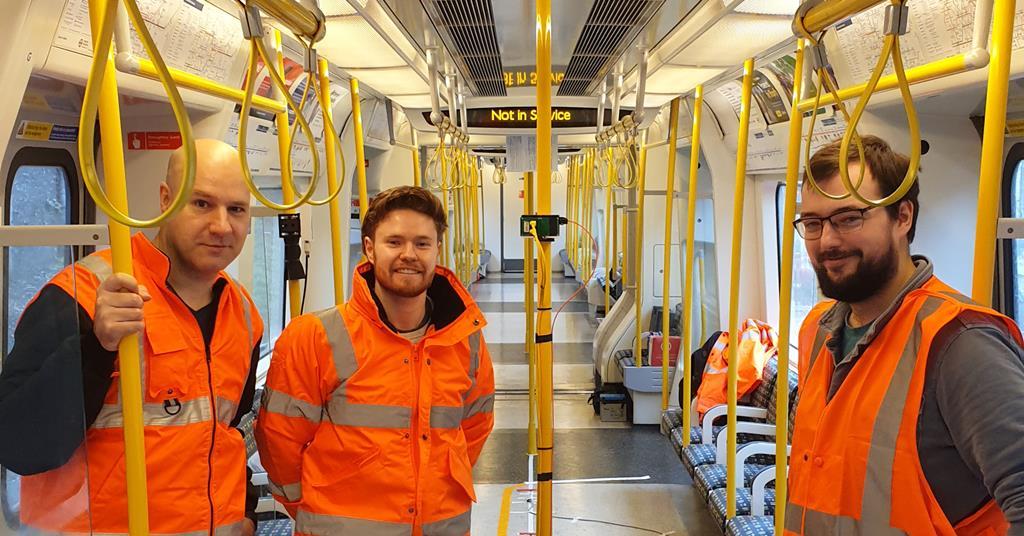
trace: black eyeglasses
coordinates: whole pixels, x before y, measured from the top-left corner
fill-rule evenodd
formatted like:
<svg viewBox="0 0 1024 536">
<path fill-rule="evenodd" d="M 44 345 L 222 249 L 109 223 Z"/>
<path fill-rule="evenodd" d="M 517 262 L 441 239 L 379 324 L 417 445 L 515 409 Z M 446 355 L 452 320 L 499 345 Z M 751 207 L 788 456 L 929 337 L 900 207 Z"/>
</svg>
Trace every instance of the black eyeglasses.
<svg viewBox="0 0 1024 536">
<path fill-rule="evenodd" d="M 868 207 L 859 209 L 845 209 L 824 218 L 815 217 L 801 218 L 794 221 L 793 226 L 804 240 L 817 240 L 821 238 L 825 222 L 829 222 L 835 231 L 842 234 L 853 232 L 862 228 L 866 213 L 876 207 Z"/>
</svg>

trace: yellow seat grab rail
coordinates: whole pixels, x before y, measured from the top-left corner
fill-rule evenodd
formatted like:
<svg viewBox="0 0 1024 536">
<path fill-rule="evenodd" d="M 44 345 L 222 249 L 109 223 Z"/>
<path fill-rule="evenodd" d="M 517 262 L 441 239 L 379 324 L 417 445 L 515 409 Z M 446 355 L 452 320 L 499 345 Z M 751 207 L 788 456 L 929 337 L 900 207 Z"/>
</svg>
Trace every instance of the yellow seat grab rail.
<svg viewBox="0 0 1024 536">
<path fill-rule="evenodd" d="M 253 35 L 250 39 L 250 55 L 246 81 L 245 95 L 239 115 L 238 151 L 244 178 L 253 196 L 264 205 L 274 210 L 284 212 L 294 210 L 307 203 L 312 197 L 319 182 L 320 170 L 320 162 L 314 136 L 309 125 L 276 68 L 276 62 L 270 59 L 260 35 Z M 281 93 L 287 105 L 295 114 L 295 118 L 307 139 L 309 144 L 313 167 L 313 173 L 306 191 L 292 203 L 279 204 L 266 197 L 255 183 L 248 163 L 246 145 L 249 115 L 255 90 L 255 80 L 258 73 L 258 62 L 261 58 L 270 76 L 272 83 Z M 294 191 L 299 191 L 292 179 L 291 186 Z M 282 161 L 282 168 L 286 164 Z"/>
<path fill-rule="evenodd" d="M 176 85 L 165 63 L 156 46 L 135 0 L 123 0 L 130 20 L 135 27 L 146 52 L 152 60 L 167 96 L 181 135 L 185 158 L 180 186 L 171 204 L 165 212 L 150 220 L 137 220 L 114 206 L 99 181 L 95 158 L 95 125 L 99 111 L 100 91 L 110 58 L 110 51 L 115 22 L 115 15 L 118 4 L 117 0 L 99 0 L 102 7 L 100 24 L 94 43 L 93 59 L 86 84 L 79 124 L 78 154 L 81 164 L 83 182 L 98 207 L 113 220 L 128 227 L 141 228 L 152 228 L 160 225 L 179 211 L 190 197 L 195 178 L 196 160 L 195 140 L 187 111 Z"/>
<path fill-rule="evenodd" d="M 870 206 L 888 206 L 900 200 L 912 187 L 916 178 L 921 156 L 920 128 L 904 66 L 898 37 L 906 31 L 907 21 L 909 11 L 904 0 L 894 0 L 886 8 L 886 21 L 892 21 L 887 28 L 883 49 L 875 69 L 865 89 L 856 106 L 841 143 L 839 173 L 844 185 L 853 198 Z M 859 187 L 852 185 L 848 170 L 849 156 L 849 147 L 852 135 L 883 73 L 889 57 L 891 57 L 901 95 L 910 134 L 910 152 L 908 169 L 899 187 L 891 194 L 880 199 L 869 199 L 860 194 Z M 864 153 L 858 138 L 858 149 L 862 160 Z M 861 164 L 861 175 L 866 166 Z"/>
</svg>

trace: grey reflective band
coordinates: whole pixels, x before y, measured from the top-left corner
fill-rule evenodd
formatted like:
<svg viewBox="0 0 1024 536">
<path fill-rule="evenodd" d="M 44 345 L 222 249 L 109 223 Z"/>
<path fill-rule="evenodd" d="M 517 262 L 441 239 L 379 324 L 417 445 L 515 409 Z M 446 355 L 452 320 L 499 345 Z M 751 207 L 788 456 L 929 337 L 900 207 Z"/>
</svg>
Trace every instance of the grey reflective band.
<svg viewBox="0 0 1024 536">
<path fill-rule="evenodd" d="M 265 387 L 261 399 L 261 407 L 268 412 L 288 417 L 304 418 L 315 424 L 319 424 L 322 419 L 323 407 L 318 405 L 295 398 L 287 394 Z"/>
<path fill-rule="evenodd" d="M 111 264 L 103 258 L 96 255 L 90 255 L 78 261 L 77 265 L 78 265 L 92 273 L 101 283 L 111 276 L 113 272 Z"/>
<path fill-rule="evenodd" d="M 808 365 L 806 369 L 808 375 L 810 375 L 814 365 L 824 345 L 827 333 L 827 329 L 819 324 L 816 332 L 814 341 L 812 345 Z M 801 381 L 805 381 L 805 378 L 800 378 Z"/>
<path fill-rule="evenodd" d="M 928 297 L 914 319 L 913 326 L 880 405 L 873 425 L 862 492 L 862 504 L 859 519 L 816 511 L 794 503 L 786 504 L 786 530 L 802 534 L 869 534 L 873 536 L 903 535 L 904 531 L 890 526 L 893 503 L 893 484 L 895 456 L 905 405 L 920 403 L 907 400 L 922 342 L 922 321 L 937 311 L 943 302 L 940 298 Z"/>
<path fill-rule="evenodd" d="M 298 502 L 302 497 L 301 482 L 290 483 L 292 484 L 279 485 L 272 480 L 268 478 L 268 487 L 273 494 L 284 497 L 288 502 Z"/>
<path fill-rule="evenodd" d="M 231 422 L 237 413 L 238 409 L 238 404 L 233 401 L 218 396 L 216 399 L 216 406 L 217 420 L 225 425 L 229 426 Z"/>
<path fill-rule="evenodd" d="M 341 386 L 356 372 L 358 365 L 352 343 L 344 320 L 338 307 L 334 307 L 314 313 L 319 320 L 330 345 L 335 370 Z"/>
<path fill-rule="evenodd" d="M 444 406 L 432 406 L 430 413 L 430 427 L 436 429 L 456 429 L 460 427 L 463 416 L 464 408 L 461 406 L 456 407 Z"/>
<path fill-rule="evenodd" d="M 28 526 L 22 526 L 17 533 L 26 536 L 77 536 L 81 535 L 98 536 L 129 536 L 128 532 L 85 532 L 63 531 L 58 532 L 38 529 Z M 243 525 L 245 520 L 226 525 L 216 527 L 213 534 L 216 536 L 237 536 L 243 534 Z M 163 532 L 159 533 L 162 536 L 207 536 L 211 533 L 207 530 L 189 531 L 188 532 L 174 533 Z"/>
<path fill-rule="evenodd" d="M 212 418 L 212 412 L 209 399 L 204 397 L 180 402 L 180 406 L 172 415 L 163 403 L 143 403 L 143 426 L 183 426 L 198 423 L 209 422 Z M 123 418 L 121 404 L 104 404 L 92 426 L 98 429 L 123 427 Z"/>
<path fill-rule="evenodd" d="M 494 394 L 488 394 L 478 398 L 468 405 L 463 407 L 463 412 L 462 419 L 467 419 L 479 413 L 492 413 L 494 404 Z"/>
<path fill-rule="evenodd" d="M 235 288 L 241 299 L 244 318 L 247 330 L 248 338 L 248 346 L 251 352 L 255 344 L 253 336 L 252 311 L 251 313 L 252 302 L 251 299 L 241 286 L 232 278 L 228 275 L 224 274 L 227 279 Z"/>
<path fill-rule="evenodd" d="M 479 365 L 479 358 L 481 337 L 481 333 L 479 330 L 469 335 L 468 340 L 470 351 L 470 361 L 468 374 L 471 384 L 469 390 L 462 396 L 465 401 L 476 387 L 476 378 Z"/>
<path fill-rule="evenodd" d="M 329 420 L 335 425 L 371 428 L 409 428 L 411 424 L 412 408 L 404 406 L 395 406 L 349 403 L 343 389 L 337 389 L 328 403 L 327 412 Z"/>
<path fill-rule="evenodd" d="M 294 532 L 317 536 L 355 535 L 362 536 L 412 536 L 413 528 L 411 523 L 379 521 L 349 517 L 313 513 L 300 509 L 296 515 Z M 424 526 L 424 536 L 426 536 L 426 526 Z"/>
<path fill-rule="evenodd" d="M 466 512 L 448 519 L 430 523 L 427 523 L 422 526 L 422 536 L 461 536 L 469 533 L 471 528 L 471 510 L 467 510 Z"/>
</svg>

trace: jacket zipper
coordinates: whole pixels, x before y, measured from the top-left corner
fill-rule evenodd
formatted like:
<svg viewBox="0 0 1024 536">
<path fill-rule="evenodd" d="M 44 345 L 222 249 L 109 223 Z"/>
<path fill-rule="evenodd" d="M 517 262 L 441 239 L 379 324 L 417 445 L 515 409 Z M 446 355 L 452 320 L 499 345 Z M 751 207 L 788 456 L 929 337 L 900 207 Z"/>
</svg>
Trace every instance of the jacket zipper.
<svg viewBox="0 0 1024 536">
<path fill-rule="evenodd" d="M 419 517 L 420 497 L 420 478 L 419 471 L 421 451 L 419 422 L 420 390 L 420 352 L 420 345 L 412 345 L 413 357 L 413 362 L 411 364 L 413 368 L 414 388 L 414 404 L 412 413 L 413 443 L 414 443 L 413 454 L 414 492 L 414 525 L 416 517 Z"/>
</svg>

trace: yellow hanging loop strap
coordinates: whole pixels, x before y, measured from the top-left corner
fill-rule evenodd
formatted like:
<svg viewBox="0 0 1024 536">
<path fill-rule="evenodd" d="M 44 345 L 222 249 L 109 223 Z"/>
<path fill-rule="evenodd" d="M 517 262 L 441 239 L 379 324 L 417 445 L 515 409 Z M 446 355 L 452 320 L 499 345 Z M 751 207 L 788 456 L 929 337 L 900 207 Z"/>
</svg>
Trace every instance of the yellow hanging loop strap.
<svg viewBox="0 0 1024 536">
<path fill-rule="evenodd" d="M 921 156 L 920 128 L 904 66 L 898 37 L 906 32 L 909 10 L 904 1 L 894 0 L 886 9 L 886 18 L 885 39 L 881 55 L 874 71 L 864 91 L 857 104 L 841 144 L 840 153 L 839 174 L 845 187 L 853 198 L 870 206 L 888 206 L 898 201 L 910 190 L 916 178 Z M 859 194 L 858 187 L 853 185 L 849 176 L 849 147 L 853 134 L 880 79 L 891 56 L 907 119 L 910 136 L 910 161 L 905 176 L 900 185 L 892 194 L 880 199 L 870 199 Z M 863 162 L 864 151 L 858 138 L 858 150 Z M 863 175 L 866 164 L 860 166 Z"/>
<path fill-rule="evenodd" d="M 344 188 L 346 176 L 346 163 L 343 151 L 337 137 L 338 133 L 333 122 L 333 104 L 330 97 L 329 67 L 327 61 L 315 59 L 317 67 L 314 72 L 310 73 L 304 93 L 303 100 L 311 84 L 321 112 L 323 127 L 322 132 L 325 142 L 325 153 L 327 160 L 327 168 L 329 180 L 331 173 L 331 167 L 335 168 L 334 173 L 335 179 L 328 181 L 328 196 L 322 200 L 310 199 L 306 202 L 310 205 L 321 206 L 332 203 Z M 337 169 L 338 164 L 334 157 L 335 153 L 340 161 L 340 169 Z M 311 152 L 316 152 L 316 147 L 310 147 Z M 325 85 L 322 80 L 327 80 Z"/>
<path fill-rule="evenodd" d="M 195 178 L 195 166 L 196 156 L 195 141 L 187 111 L 177 88 L 165 63 L 156 46 L 135 0 L 123 0 L 130 20 L 135 27 L 146 52 L 153 62 L 168 99 L 182 138 L 182 146 L 185 153 L 185 163 L 180 185 L 170 206 L 165 212 L 150 220 L 136 220 L 113 204 L 99 181 L 95 159 L 95 124 L 99 111 L 102 86 L 107 76 L 114 76 L 110 54 L 117 0 L 92 0 L 99 5 L 92 11 L 94 52 L 85 90 L 79 124 L 78 152 L 83 181 L 98 208 L 112 220 L 129 227 L 140 228 L 150 228 L 158 226 L 178 212 L 186 203 L 191 194 Z"/>
<path fill-rule="evenodd" d="M 264 205 L 274 210 L 285 212 L 292 211 L 307 203 L 314 193 L 319 180 L 320 170 L 319 154 L 315 149 L 315 138 L 309 125 L 289 91 L 276 66 L 277 62 L 272 60 L 267 52 L 261 36 L 253 35 L 250 39 L 250 57 L 247 75 L 245 95 L 239 115 L 238 149 L 243 176 L 253 196 Z M 289 108 L 295 113 L 295 118 L 307 139 L 311 150 L 313 173 L 305 193 L 293 202 L 282 204 L 276 203 L 265 196 L 255 183 L 247 159 L 246 143 L 249 117 L 258 69 L 258 62 L 261 58 L 270 76 L 271 82 L 281 94 Z M 290 151 L 282 151 L 281 158 L 282 174 L 291 179 L 287 181 L 293 191 L 297 191 L 290 171 Z"/>
</svg>

